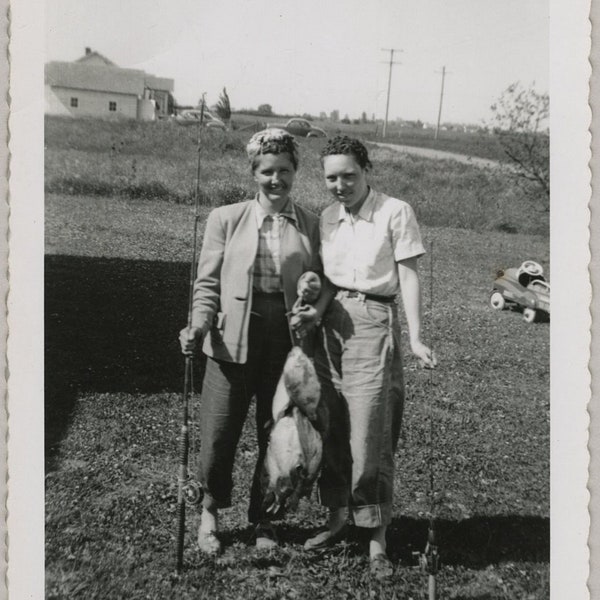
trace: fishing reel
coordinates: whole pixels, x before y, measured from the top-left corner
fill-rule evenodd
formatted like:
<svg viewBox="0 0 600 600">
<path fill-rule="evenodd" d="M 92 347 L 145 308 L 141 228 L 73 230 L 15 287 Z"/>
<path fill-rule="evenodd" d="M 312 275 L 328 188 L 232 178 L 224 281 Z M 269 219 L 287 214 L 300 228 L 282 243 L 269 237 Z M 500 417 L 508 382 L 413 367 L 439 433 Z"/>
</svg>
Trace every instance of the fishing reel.
<svg viewBox="0 0 600 600">
<path fill-rule="evenodd" d="M 200 483 L 196 480 L 189 478 L 184 484 L 182 490 L 183 497 L 187 505 L 193 506 L 197 506 L 202 502 L 204 495 L 204 491 Z"/>
<path fill-rule="evenodd" d="M 428 536 L 428 540 L 425 549 L 423 553 L 417 552 L 413 552 L 413 557 L 417 560 L 422 572 L 430 575 L 434 575 L 438 573 L 440 569 L 440 559 L 435 538 L 435 533 L 433 529 L 429 529 Z"/>
</svg>

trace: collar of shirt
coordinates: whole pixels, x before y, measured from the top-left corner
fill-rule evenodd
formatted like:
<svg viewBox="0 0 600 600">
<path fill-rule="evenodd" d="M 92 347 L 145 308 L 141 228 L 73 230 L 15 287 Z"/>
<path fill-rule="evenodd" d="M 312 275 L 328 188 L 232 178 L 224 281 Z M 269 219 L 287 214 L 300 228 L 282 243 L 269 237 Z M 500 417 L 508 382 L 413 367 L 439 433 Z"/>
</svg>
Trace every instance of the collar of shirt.
<svg viewBox="0 0 600 600">
<path fill-rule="evenodd" d="M 372 188 L 369 187 L 369 192 L 358 213 L 355 215 L 354 220 L 360 218 L 366 221 L 372 221 L 375 204 L 375 197 L 376 195 Z M 342 203 L 339 203 L 339 209 L 336 214 L 335 210 L 328 221 L 329 223 L 334 224 L 340 221 L 351 221 L 351 216 Z"/>
<path fill-rule="evenodd" d="M 258 200 L 258 194 L 255 199 L 255 209 L 257 228 L 260 230 L 266 217 L 269 216 L 281 215 L 297 223 L 297 218 L 294 205 L 290 198 L 278 213 L 268 213 L 262 206 Z"/>
</svg>

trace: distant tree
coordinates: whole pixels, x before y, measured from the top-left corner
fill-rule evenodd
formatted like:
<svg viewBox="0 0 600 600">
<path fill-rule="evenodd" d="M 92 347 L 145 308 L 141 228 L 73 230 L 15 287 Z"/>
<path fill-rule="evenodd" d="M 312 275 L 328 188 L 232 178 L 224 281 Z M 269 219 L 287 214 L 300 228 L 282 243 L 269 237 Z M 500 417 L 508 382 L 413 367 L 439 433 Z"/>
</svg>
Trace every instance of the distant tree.
<svg viewBox="0 0 600 600">
<path fill-rule="evenodd" d="M 362 124 L 363 123 L 367 123 L 368 121 L 367 115 L 365 111 L 363 111 L 361 117 Z"/>
<path fill-rule="evenodd" d="M 348 114 L 347 113 L 341 121 L 342 123 L 346 124 L 350 124 L 351 122 Z"/>
<path fill-rule="evenodd" d="M 327 120 L 327 115 L 326 113 L 322 111 L 319 115 L 319 119 L 322 121 Z"/>
<path fill-rule="evenodd" d="M 491 108 L 493 115 L 491 127 L 511 166 L 510 172 L 519 180 L 533 182 L 543 190 L 545 197 L 549 198 L 550 189 L 549 158 L 549 134 L 548 130 L 549 108 L 549 94 L 539 93 L 532 87 L 526 89 L 518 82 L 509 86 Z M 545 208 L 550 209 L 547 202 Z"/>
<path fill-rule="evenodd" d="M 269 104 L 262 104 L 258 106 L 257 111 L 258 114 L 266 116 L 272 116 L 273 114 L 273 110 L 271 105 Z"/>
<path fill-rule="evenodd" d="M 229 98 L 225 87 L 224 87 L 215 106 L 215 111 L 218 117 L 224 121 L 227 122 L 231 119 L 231 107 Z"/>
<path fill-rule="evenodd" d="M 339 110 L 333 110 L 330 114 L 330 120 L 335 123 L 339 121 Z"/>
</svg>

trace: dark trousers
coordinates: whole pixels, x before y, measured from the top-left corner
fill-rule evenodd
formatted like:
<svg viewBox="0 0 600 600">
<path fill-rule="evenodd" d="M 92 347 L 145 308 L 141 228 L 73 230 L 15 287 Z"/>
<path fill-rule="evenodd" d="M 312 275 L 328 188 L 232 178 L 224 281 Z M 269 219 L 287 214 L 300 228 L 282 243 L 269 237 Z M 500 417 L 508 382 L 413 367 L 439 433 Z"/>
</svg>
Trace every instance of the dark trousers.
<svg viewBox="0 0 600 600">
<path fill-rule="evenodd" d="M 216 508 L 231 507 L 232 475 L 235 453 L 252 398 L 256 397 L 256 427 L 258 443 L 258 456 L 250 493 L 249 518 L 250 523 L 257 523 L 260 519 L 262 496 L 260 484 L 260 472 L 268 444 L 269 430 L 266 425 L 271 418 L 272 399 L 288 353 L 292 347 L 283 294 L 269 294 L 255 293 L 253 297 L 248 339 L 248 359 L 246 364 L 229 363 L 208 358 L 203 384 L 200 413 L 201 426 L 200 480 L 205 492 L 206 500 Z"/>
</svg>

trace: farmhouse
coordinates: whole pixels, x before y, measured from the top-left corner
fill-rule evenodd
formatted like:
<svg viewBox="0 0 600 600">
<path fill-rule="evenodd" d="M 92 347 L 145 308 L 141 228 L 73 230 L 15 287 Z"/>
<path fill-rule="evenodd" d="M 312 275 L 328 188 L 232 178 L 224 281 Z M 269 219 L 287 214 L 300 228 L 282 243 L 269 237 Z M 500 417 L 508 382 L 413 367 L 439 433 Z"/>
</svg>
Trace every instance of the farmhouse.
<svg viewBox="0 0 600 600">
<path fill-rule="evenodd" d="M 45 65 L 45 110 L 46 114 L 73 116 L 121 117 L 144 120 L 152 120 L 169 115 L 169 107 L 172 102 L 173 80 L 148 74 L 141 70 L 121 68 L 96 51 L 86 48 L 85 55 L 73 62 L 51 61 Z"/>
</svg>

